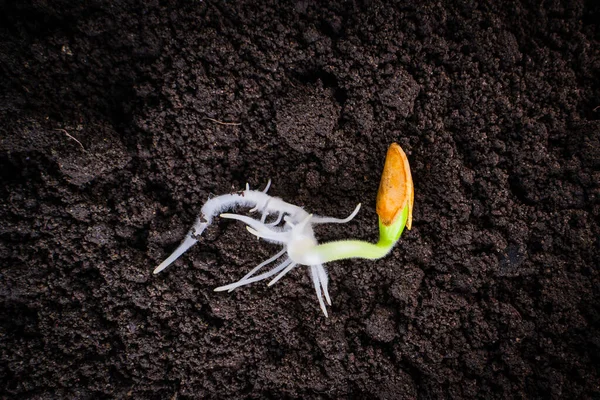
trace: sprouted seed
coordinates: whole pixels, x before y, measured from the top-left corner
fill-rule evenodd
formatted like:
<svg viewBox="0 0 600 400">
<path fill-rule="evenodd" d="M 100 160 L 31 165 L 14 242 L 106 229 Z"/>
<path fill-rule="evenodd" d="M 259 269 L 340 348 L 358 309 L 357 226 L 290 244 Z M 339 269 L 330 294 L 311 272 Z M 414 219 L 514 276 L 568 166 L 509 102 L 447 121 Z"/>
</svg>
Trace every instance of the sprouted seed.
<svg viewBox="0 0 600 400">
<path fill-rule="evenodd" d="M 236 282 L 216 288 L 215 291 L 232 291 L 242 286 L 263 280 L 270 279 L 268 286 L 273 285 L 296 267 L 308 265 L 321 310 L 328 316 L 325 303 L 331 306 L 331 300 L 328 290 L 328 275 L 324 265 L 329 262 L 351 258 L 378 259 L 388 254 L 398 240 L 405 226 L 410 230 L 412 223 L 412 211 L 414 195 L 412 179 L 407 158 L 400 146 L 394 143 L 388 150 L 377 198 L 377 211 L 379 218 L 380 238 L 376 244 L 358 240 L 343 240 L 318 244 L 312 227 L 319 224 L 337 223 L 342 224 L 351 221 L 359 211 L 362 204 L 358 204 L 352 213 L 344 219 L 314 215 L 295 205 L 267 194 L 271 181 L 267 185 L 263 191 L 251 190 L 248 183 L 243 191 L 219 196 L 211 198 L 203 205 L 200 216 L 177 249 L 154 270 L 154 274 L 160 273 L 197 242 L 199 238 L 217 215 L 223 218 L 233 219 L 244 223 L 250 233 L 260 239 L 281 245 L 282 249 L 276 254 L 258 265 Z M 223 213 L 224 211 L 239 208 L 251 208 L 250 213 L 259 213 L 255 218 L 235 213 Z M 272 264 L 276 265 L 263 273 L 264 268 Z"/>
</svg>

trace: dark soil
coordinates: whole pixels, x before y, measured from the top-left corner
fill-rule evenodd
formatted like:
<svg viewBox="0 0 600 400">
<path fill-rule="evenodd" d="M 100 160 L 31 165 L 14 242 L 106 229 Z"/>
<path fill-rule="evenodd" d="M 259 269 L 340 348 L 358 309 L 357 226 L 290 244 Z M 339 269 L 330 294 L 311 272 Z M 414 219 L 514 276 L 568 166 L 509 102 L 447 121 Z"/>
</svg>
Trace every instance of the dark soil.
<svg viewBox="0 0 600 400">
<path fill-rule="evenodd" d="M 343 2 L 131 1 L 0 1 L 0 261 L 0 397 L 25 399 L 360 398 L 402 399 L 481 398 L 600 398 L 600 7 L 596 1 L 469 2 L 389 5 L 374 1 Z M 270 289 L 262 282 L 230 294 L 212 292 L 215 287 L 234 281 L 277 250 L 274 245 L 253 240 L 240 224 L 217 220 L 199 244 L 158 277 L 150 273 L 179 243 L 209 196 L 273 181 L 271 193 L 321 215 L 346 216 L 359 201 L 365 206 L 352 224 L 324 226 L 317 232 L 321 240 L 352 237 L 373 241 L 378 237 L 374 203 L 385 151 L 394 140 L 409 154 L 416 189 L 413 230 L 405 233 L 389 257 L 375 262 L 354 260 L 330 263 L 331 317 L 323 317 L 306 269 L 299 268 Z"/>
</svg>

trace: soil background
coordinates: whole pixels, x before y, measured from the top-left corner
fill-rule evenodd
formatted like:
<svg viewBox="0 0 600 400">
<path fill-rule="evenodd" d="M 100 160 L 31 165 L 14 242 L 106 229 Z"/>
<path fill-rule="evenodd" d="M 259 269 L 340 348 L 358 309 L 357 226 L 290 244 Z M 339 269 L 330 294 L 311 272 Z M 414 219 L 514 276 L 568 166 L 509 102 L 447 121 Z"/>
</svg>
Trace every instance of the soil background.
<svg viewBox="0 0 600 400">
<path fill-rule="evenodd" d="M 376 399 L 545 398 L 600 399 L 600 96 L 599 3 L 595 1 L 504 1 L 411 2 L 349 1 L 101 1 L 0 1 L 0 397 L 24 399 L 371 398 Z M 241 224 L 218 219 L 199 243 L 166 271 L 154 277 L 151 270 L 176 248 L 209 196 L 274 182 L 270 193 L 320 215 L 347 216 L 359 201 L 364 208 L 352 223 L 319 227 L 318 239 L 358 238 L 375 242 L 378 233 L 374 203 L 387 145 L 396 140 L 409 155 L 415 186 L 414 224 L 387 258 L 376 261 L 349 260 L 328 264 L 333 305 L 328 319 L 322 315 L 306 268 L 298 268 L 271 289 L 262 282 L 230 293 L 213 293 L 215 287 L 232 282 L 277 251 L 277 246 L 253 239 Z"/>
</svg>

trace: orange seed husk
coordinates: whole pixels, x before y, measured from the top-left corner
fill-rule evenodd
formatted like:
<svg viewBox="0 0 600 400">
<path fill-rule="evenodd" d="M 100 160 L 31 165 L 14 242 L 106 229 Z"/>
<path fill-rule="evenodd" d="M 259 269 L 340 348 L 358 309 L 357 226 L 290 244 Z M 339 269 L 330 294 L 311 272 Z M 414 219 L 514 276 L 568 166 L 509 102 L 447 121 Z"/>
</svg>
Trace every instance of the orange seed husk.
<svg viewBox="0 0 600 400">
<path fill-rule="evenodd" d="M 385 226 L 389 226 L 394 223 L 401 213 L 405 206 L 409 206 L 406 226 L 410 231 L 412 224 L 412 213 L 414 198 L 414 188 L 409 163 L 406 155 L 400 146 L 393 142 L 388 149 L 379 187 L 376 204 L 376 211 L 381 221 Z"/>
</svg>

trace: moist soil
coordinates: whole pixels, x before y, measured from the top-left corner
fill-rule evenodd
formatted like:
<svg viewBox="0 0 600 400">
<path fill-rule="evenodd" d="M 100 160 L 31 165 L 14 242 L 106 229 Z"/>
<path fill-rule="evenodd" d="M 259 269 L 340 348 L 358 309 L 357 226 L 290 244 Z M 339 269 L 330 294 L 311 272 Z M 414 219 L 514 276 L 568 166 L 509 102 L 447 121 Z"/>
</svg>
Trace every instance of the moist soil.
<svg viewBox="0 0 600 400">
<path fill-rule="evenodd" d="M 600 398 L 600 121 L 599 5 L 596 1 L 464 2 L 353 2 L 93 1 L 1 1 L 0 34 L 0 398 L 30 399 L 367 398 L 379 399 L 508 398 Z M 415 188 L 414 223 L 388 257 L 377 261 L 349 260 L 328 264 L 332 302 L 327 319 L 321 312 L 306 268 L 297 268 L 272 288 L 262 282 L 226 294 L 212 289 L 232 282 L 278 251 L 278 246 L 253 238 L 240 223 L 217 218 L 198 244 L 160 275 L 152 275 L 152 269 L 175 249 L 209 197 L 274 181 L 270 193 L 318 214 L 345 218 L 359 202 L 364 206 L 352 223 L 318 227 L 319 241 L 347 238 L 377 241 L 378 229 L 374 204 L 386 148 L 397 141 L 409 156 Z"/>
</svg>

